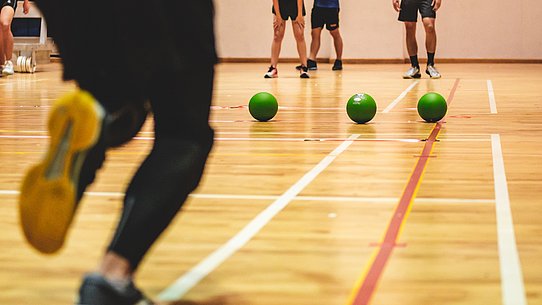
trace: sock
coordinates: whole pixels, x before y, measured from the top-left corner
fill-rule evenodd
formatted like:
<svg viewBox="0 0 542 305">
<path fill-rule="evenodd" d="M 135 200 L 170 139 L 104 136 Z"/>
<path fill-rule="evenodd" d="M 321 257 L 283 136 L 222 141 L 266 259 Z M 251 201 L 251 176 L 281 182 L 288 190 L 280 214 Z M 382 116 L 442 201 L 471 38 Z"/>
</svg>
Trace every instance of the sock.
<svg viewBox="0 0 542 305">
<path fill-rule="evenodd" d="M 427 64 L 431 66 L 434 66 L 434 61 L 435 53 L 429 53 L 428 51 L 427 56 L 428 56 L 428 60 Z"/>
<path fill-rule="evenodd" d="M 131 281 L 130 279 L 116 279 L 110 278 L 103 276 L 104 279 L 116 290 L 120 293 L 122 293 L 126 291 L 130 285 Z"/>
<path fill-rule="evenodd" d="M 417 67 L 419 68 L 418 56 L 416 55 L 412 56 L 410 56 L 410 59 L 412 67 Z"/>
</svg>

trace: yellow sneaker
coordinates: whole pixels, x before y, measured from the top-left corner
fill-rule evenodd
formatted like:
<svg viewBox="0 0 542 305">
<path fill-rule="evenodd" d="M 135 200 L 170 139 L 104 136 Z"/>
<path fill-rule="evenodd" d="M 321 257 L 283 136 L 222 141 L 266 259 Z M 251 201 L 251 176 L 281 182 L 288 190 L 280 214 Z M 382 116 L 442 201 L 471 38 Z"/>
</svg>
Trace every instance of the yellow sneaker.
<svg viewBox="0 0 542 305">
<path fill-rule="evenodd" d="M 28 170 L 22 183 L 19 201 L 19 208 L 21 224 L 25 237 L 32 246 L 42 253 L 53 253 L 59 250 L 63 244 L 76 210 L 79 201 L 87 185 L 94 180 L 95 171 L 100 167 L 105 157 L 105 146 L 99 149 L 103 152 L 88 151 L 97 147 L 100 141 L 105 113 L 104 109 L 94 98 L 91 94 L 85 91 L 76 91 L 60 98 L 53 107 L 49 116 L 48 123 L 50 138 L 49 146 L 44 158 L 41 162 Z M 90 162 L 90 168 L 82 171 L 83 164 L 86 168 Z"/>
</svg>

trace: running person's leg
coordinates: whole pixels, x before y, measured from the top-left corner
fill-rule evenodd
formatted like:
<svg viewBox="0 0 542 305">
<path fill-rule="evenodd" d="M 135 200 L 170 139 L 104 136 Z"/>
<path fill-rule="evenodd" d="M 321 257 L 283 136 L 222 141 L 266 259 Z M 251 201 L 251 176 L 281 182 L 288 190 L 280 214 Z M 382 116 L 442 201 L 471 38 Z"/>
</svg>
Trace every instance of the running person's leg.
<svg viewBox="0 0 542 305">
<path fill-rule="evenodd" d="M 177 73 L 157 77 L 152 89 L 151 100 L 155 121 L 155 142 L 152 150 L 135 175 L 126 192 L 122 217 L 100 271 L 107 276 L 116 277 L 114 272 L 108 273 L 109 258 L 117 256 L 124 258 L 129 268 L 124 271 L 132 273 L 136 270 L 144 255 L 180 209 L 188 194 L 194 190 L 198 184 L 213 140 L 213 132 L 208 123 L 208 119 L 213 82 L 213 63 L 200 63 L 199 67 L 191 67 Z"/>
<path fill-rule="evenodd" d="M 200 0 L 191 4 L 183 3 L 173 3 L 166 5 L 170 9 L 166 16 L 173 30 L 170 34 L 177 46 L 179 56 L 182 62 L 181 69 L 167 71 L 153 75 L 149 94 L 155 121 L 155 142 L 152 150 L 133 178 L 126 192 L 123 212 L 112 241 L 99 267 L 98 274 L 87 276 L 81 288 L 81 298 L 91 300 L 96 293 L 89 284 L 93 278 L 99 277 L 114 286 L 122 282 L 125 287 L 132 287 L 131 280 L 145 254 L 179 211 L 189 193 L 196 188 L 201 178 L 205 164 L 213 142 L 213 132 L 208 122 L 212 96 L 215 58 L 214 47 L 212 2 L 208 0 Z M 179 12 L 190 13 L 191 17 L 179 24 Z M 189 25 L 198 20 L 200 30 L 194 32 Z M 195 47 L 189 50 L 183 47 L 187 43 Z M 122 289 L 118 289 L 119 294 L 123 293 Z"/>
<path fill-rule="evenodd" d="M 153 99 L 156 127 L 156 141 L 153 150 L 128 188 L 122 221 L 100 268 L 101 273 L 87 276 L 80 290 L 81 302 L 85 304 L 115 305 L 136 303 L 144 298 L 131 282 L 131 276 L 148 249 L 179 209 L 188 193 L 197 186 L 212 143 L 213 132 L 207 123 L 213 83 L 213 66 L 215 62 L 212 1 L 170 3 L 167 18 L 157 15 L 155 19 L 171 21 L 160 32 L 158 24 L 147 30 L 157 31 L 153 37 L 168 38 L 148 45 L 146 50 L 135 50 L 137 62 L 146 62 L 142 55 L 165 51 L 172 64 L 168 71 L 149 70 L 149 77 L 128 73 L 113 86 L 108 86 L 106 81 L 117 75 L 117 66 L 104 65 L 105 69 L 91 70 L 86 62 L 90 53 L 77 39 L 86 39 L 98 45 L 99 38 L 117 38 L 126 45 L 113 45 L 120 54 L 131 49 L 136 42 L 130 39 L 123 41 L 124 37 L 134 38 L 142 32 L 126 27 L 122 38 L 106 32 L 89 33 L 81 38 L 73 35 L 90 29 L 96 31 L 96 26 L 84 26 L 85 20 L 76 20 L 77 13 L 85 3 L 76 3 L 73 12 L 66 9 L 64 0 L 44 0 L 40 5 L 58 43 L 65 63 L 65 79 L 74 79 L 82 86 L 101 98 L 99 103 L 89 94 L 82 92 L 71 94 L 54 108 L 50 121 L 51 131 L 58 135 L 51 138 L 50 156 L 35 170 L 28 174 L 21 193 L 21 216 L 26 236 L 33 246 L 43 252 L 54 252 L 60 248 L 80 198 L 79 193 L 85 186 L 73 185 L 87 170 L 87 161 L 92 159 L 92 165 L 101 165 L 108 145 L 102 141 L 110 130 L 104 127 L 109 109 L 118 110 L 122 104 L 140 104 L 146 93 Z M 58 222 L 60 208 L 64 224 L 53 226 L 53 231 L 42 232 L 43 224 Z M 102 18 L 102 29 L 111 26 L 118 28 L 132 23 L 108 23 L 113 19 Z M 142 8 L 130 0 L 118 4 L 126 13 L 126 6 Z M 149 193 L 141 194 L 135 185 L 151 188 Z M 180 12 L 188 12 L 193 19 L 179 18 Z M 165 177 L 168 182 L 157 184 L 156 176 Z M 133 22 L 137 26 L 137 14 L 128 14 Z M 141 84 L 137 79 L 152 80 L 149 84 Z M 140 238 L 132 245 L 132 233 Z M 147 194 L 163 194 L 164 196 L 150 198 Z M 132 232 L 145 228 L 144 235 Z M 197 32 L 190 26 L 199 23 Z M 136 224 L 150 222 L 150 226 L 141 226 Z M 138 84 L 137 90 L 125 90 Z M 167 48 L 176 50 L 175 54 L 167 52 Z M 192 47 L 185 48 L 187 40 Z M 35 186 L 38 179 L 42 186 Z M 179 20 L 186 23 L 179 26 Z M 62 198 L 57 197 L 60 190 Z M 184 89 L 178 90 L 180 84 Z"/>
<path fill-rule="evenodd" d="M 49 116 L 50 145 L 44 159 L 28 171 L 22 183 L 20 201 L 21 224 L 26 237 L 30 244 L 41 252 L 50 253 L 58 251 L 63 244 L 72 220 L 85 189 L 94 179 L 96 170 L 100 168 L 105 159 L 105 152 L 108 147 L 118 145 L 130 138 L 140 127 L 146 115 L 142 106 L 144 99 L 139 88 L 145 88 L 142 84 L 132 80 L 143 79 L 139 74 L 131 78 L 129 73 L 120 77 L 119 71 L 127 71 L 106 61 L 111 56 L 102 50 L 101 54 L 98 46 L 105 41 L 110 42 L 111 49 L 123 53 L 114 43 L 116 35 L 110 31 L 117 26 L 112 21 L 115 10 L 110 10 L 92 11 L 94 4 L 86 2 L 67 2 L 63 0 L 36 1 L 45 17 L 63 58 L 64 78 L 76 80 L 83 90 L 77 90 L 61 98 L 54 104 Z M 124 109 L 124 105 L 133 105 L 137 110 L 123 111 L 120 115 L 115 111 Z M 85 18 L 96 18 L 102 21 L 99 25 L 88 23 Z M 89 17 L 85 14 L 81 15 L 81 11 L 89 12 Z M 89 62 L 92 64 L 103 63 L 92 67 Z M 126 121 L 125 114 L 130 117 Z M 119 120 L 125 122 L 119 125 Z"/>
</svg>

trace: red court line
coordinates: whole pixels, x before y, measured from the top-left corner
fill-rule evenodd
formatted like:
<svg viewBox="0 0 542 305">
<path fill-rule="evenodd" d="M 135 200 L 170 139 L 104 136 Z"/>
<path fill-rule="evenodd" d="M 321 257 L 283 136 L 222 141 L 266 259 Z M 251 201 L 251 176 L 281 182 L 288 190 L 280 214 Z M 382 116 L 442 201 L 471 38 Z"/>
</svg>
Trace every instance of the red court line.
<svg viewBox="0 0 542 305">
<path fill-rule="evenodd" d="M 353 300 L 352 305 L 368 305 L 374 293 L 377 284 L 380 278 L 397 242 L 398 237 L 414 198 L 435 142 L 444 122 L 442 120 L 436 123 L 425 143 L 422 152 L 405 188 L 402 196 L 387 227 L 383 240 L 370 268 L 369 268 L 361 285 L 357 291 Z M 456 79 L 448 98 L 448 106 L 450 105 L 455 95 L 460 79 Z"/>
</svg>

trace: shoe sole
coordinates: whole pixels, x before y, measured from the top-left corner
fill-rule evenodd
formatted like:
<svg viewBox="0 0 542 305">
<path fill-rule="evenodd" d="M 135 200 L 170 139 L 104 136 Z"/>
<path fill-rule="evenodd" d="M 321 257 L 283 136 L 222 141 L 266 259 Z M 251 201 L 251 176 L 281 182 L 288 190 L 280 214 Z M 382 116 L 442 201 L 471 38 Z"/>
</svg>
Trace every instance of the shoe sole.
<svg viewBox="0 0 542 305">
<path fill-rule="evenodd" d="M 1 75 L 2 74 L 4 76 L 10 76 L 14 74 L 14 72 L 8 72 L 2 71 Z"/>
<path fill-rule="evenodd" d="M 403 76 L 403 79 L 416 79 L 421 78 L 421 74 L 416 74 L 412 76 Z"/>
<path fill-rule="evenodd" d="M 440 75 L 435 77 L 430 75 L 427 71 L 426 73 L 429 77 L 430 76 L 431 79 L 439 79 L 442 77 Z"/>
<path fill-rule="evenodd" d="M 50 138 L 48 150 L 43 160 L 28 170 L 22 183 L 19 201 L 19 208 L 21 224 L 26 239 L 34 248 L 43 253 L 54 253 L 62 247 L 70 224 L 74 216 L 77 205 L 77 181 L 86 151 L 95 145 L 99 137 L 104 114 L 104 110 L 88 92 L 79 91 L 67 95 L 59 99 L 55 104 L 49 116 L 48 123 Z"/>
<path fill-rule="evenodd" d="M 315 67 L 308 67 L 307 69 L 311 71 L 315 71 L 319 68 Z M 303 69 L 299 66 L 298 66 L 294 68 L 298 71 L 300 71 Z"/>
</svg>

